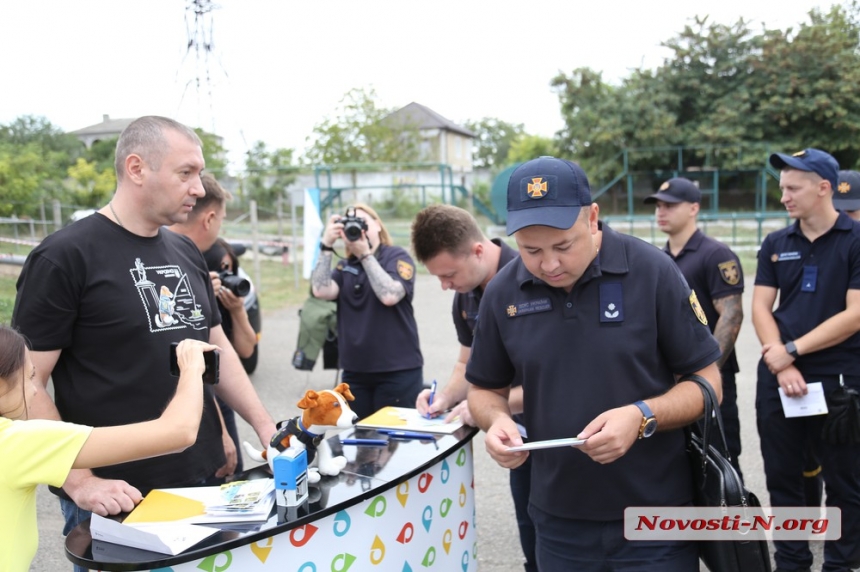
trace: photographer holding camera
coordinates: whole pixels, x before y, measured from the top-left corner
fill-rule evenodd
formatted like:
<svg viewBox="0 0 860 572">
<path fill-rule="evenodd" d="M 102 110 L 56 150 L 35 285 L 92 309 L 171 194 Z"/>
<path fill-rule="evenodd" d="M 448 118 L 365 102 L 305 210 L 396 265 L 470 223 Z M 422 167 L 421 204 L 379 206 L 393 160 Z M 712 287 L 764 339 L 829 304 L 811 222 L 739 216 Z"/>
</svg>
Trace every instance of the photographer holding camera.
<svg viewBox="0 0 860 572">
<path fill-rule="evenodd" d="M 414 262 L 406 250 L 392 244 L 390 236 L 376 212 L 366 204 L 356 204 L 343 215 L 331 215 L 321 238 L 319 259 L 311 278 L 313 296 L 337 302 L 338 349 L 343 382 L 348 383 L 355 398 L 352 408 L 361 419 L 385 406 L 412 407 L 423 386 L 423 362 L 412 305 L 414 286 Z M 337 241 L 342 241 L 345 254 L 332 270 L 332 259 Z"/>
</svg>

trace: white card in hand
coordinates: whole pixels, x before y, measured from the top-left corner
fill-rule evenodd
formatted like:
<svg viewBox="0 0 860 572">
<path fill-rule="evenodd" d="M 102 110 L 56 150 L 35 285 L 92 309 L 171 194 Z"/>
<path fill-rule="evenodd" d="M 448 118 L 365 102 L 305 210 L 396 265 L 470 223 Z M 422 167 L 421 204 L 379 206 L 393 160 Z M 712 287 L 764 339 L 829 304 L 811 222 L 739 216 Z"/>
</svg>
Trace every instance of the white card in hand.
<svg viewBox="0 0 860 572">
<path fill-rule="evenodd" d="M 575 446 L 584 444 L 586 441 L 585 439 L 571 438 L 564 438 L 560 439 L 548 440 L 542 441 L 528 442 L 521 446 L 509 447 L 505 450 L 508 452 L 523 451 L 537 449 L 541 449 L 562 447 L 569 446 Z"/>
<path fill-rule="evenodd" d="M 784 391 L 780 386 L 778 389 L 784 413 L 786 418 L 819 415 L 828 413 L 826 401 L 824 395 L 822 382 L 807 383 L 808 394 L 798 397 L 790 397 L 785 395 Z"/>
</svg>

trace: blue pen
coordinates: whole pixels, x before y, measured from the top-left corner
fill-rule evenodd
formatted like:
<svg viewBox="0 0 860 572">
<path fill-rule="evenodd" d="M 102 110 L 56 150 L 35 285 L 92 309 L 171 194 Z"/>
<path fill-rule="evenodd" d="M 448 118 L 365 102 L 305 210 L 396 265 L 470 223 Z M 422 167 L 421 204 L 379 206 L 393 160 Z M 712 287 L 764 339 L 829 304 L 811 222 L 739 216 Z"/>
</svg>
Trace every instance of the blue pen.
<svg viewBox="0 0 860 572">
<path fill-rule="evenodd" d="M 434 400 L 437 387 L 437 382 L 435 378 L 432 382 L 430 394 L 428 400 L 428 407 L 432 406 Z M 430 420 L 431 416 L 429 409 L 425 417 Z"/>
<path fill-rule="evenodd" d="M 391 439 L 410 439 L 435 440 L 436 436 L 434 434 L 399 430 L 385 429 L 376 429 L 377 432 L 387 435 Z"/>
<path fill-rule="evenodd" d="M 388 441 L 385 439 L 375 439 L 350 438 L 346 439 L 342 439 L 341 444 L 345 445 L 368 446 L 384 446 L 388 445 Z"/>
</svg>

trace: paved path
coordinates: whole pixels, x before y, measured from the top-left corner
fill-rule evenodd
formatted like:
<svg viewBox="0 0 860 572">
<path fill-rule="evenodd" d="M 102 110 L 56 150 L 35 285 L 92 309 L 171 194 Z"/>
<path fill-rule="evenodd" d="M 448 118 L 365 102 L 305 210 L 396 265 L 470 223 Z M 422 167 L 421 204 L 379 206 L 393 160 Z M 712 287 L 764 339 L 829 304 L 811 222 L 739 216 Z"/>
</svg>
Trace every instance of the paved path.
<svg viewBox="0 0 860 572">
<path fill-rule="evenodd" d="M 290 418 L 299 412 L 295 405 L 305 390 L 331 387 L 334 381 L 334 371 L 320 369 L 320 365 L 312 372 L 298 372 L 290 364 L 298 333 L 297 307 L 265 315 L 259 368 L 252 378 L 259 394 L 277 419 Z M 522 570 L 522 560 L 507 480 L 507 472 L 496 465 L 485 452 L 481 435 L 475 441 L 475 448 L 478 550 L 479 571 L 484 572 L 514 572 Z M 442 292 L 436 279 L 425 274 L 419 274 L 416 287 L 415 309 L 425 361 L 425 379 L 446 380 L 456 359 L 458 344 L 450 314 L 452 292 Z M 768 504 L 754 416 L 755 370 L 760 348 L 750 321 L 751 277 L 744 300 L 745 318 L 738 344 L 738 353 L 741 371 L 738 377 L 738 391 L 744 453 L 741 457 L 741 464 L 749 486 L 760 498 L 763 504 Z M 31 570 L 45 572 L 72 569 L 64 554 L 61 534 L 62 524 L 57 501 L 41 486 L 38 500 L 39 508 L 40 548 Z M 254 437 L 248 426 L 240 420 L 240 430 L 243 436 L 253 443 Z M 817 549 L 816 565 L 820 566 L 820 544 Z"/>
</svg>

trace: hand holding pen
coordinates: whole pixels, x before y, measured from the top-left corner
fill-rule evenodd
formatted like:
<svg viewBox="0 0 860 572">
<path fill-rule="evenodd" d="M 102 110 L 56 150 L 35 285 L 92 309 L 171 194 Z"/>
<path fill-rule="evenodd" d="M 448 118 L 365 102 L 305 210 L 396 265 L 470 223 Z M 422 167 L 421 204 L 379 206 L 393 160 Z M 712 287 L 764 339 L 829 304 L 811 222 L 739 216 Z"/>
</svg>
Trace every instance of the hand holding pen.
<svg viewBox="0 0 860 572">
<path fill-rule="evenodd" d="M 426 418 L 429 419 L 432 417 L 430 410 L 433 404 L 436 394 L 437 386 L 437 382 L 435 378 L 432 382 L 431 387 L 430 393 L 428 399 L 428 410 L 426 414 Z"/>
</svg>

